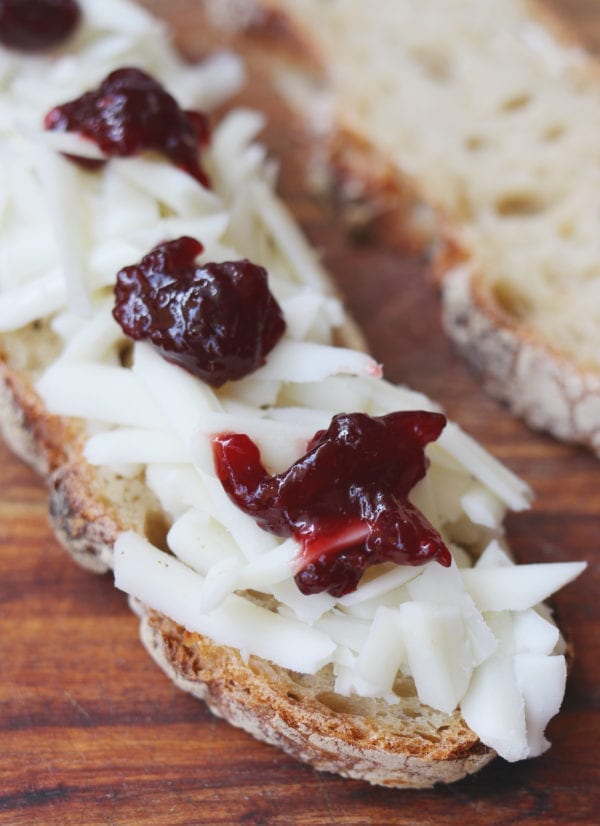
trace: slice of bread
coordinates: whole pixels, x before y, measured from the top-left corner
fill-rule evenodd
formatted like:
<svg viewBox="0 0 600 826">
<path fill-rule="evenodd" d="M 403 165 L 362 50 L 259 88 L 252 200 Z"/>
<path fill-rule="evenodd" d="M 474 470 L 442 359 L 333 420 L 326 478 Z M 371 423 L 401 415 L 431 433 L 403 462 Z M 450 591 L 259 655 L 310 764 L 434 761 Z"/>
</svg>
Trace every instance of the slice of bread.
<svg viewBox="0 0 600 826">
<path fill-rule="evenodd" d="M 457 780 L 484 767 L 495 755 L 464 722 L 458 710 L 449 715 L 421 704 L 410 678 L 398 676 L 394 689 L 399 699 L 394 706 L 385 700 L 343 696 L 335 692 L 335 680 L 331 666 L 310 677 L 254 656 L 245 662 L 237 649 L 213 643 L 208 637 L 191 632 L 135 599 L 131 606 L 141 618 L 141 639 L 154 660 L 178 686 L 203 700 L 215 714 L 318 768 L 383 785 L 416 788 Z M 51 523 L 59 540 L 79 565 L 99 574 L 113 568 L 113 546 L 120 533 L 132 529 L 157 544 L 163 543 L 168 517 L 141 477 L 124 477 L 108 468 L 91 467 L 81 454 L 84 429 L 79 421 L 49 414 L 32 386 L 45 363 L 37 359 L 28 369 L 15 365 L 16 355 L 32 354 L 25 342 L 33 335 L 46 356 L 54 355 L 51 333 L 41 325 L 36 329 L 1 337 L 2 369 L 0 423 L 5 440 L 16 453 L 41 472 L 49 487 Z"/>
<path fill-rule="evenodd" d="M 446 331 L 481 376 L 486 387 L 533 427 L 600 452 L 600 252 L 598 236 L 600 153 L 596 136 L 600 127 L 598 72 L 595 60 L 556 22 L 545 5 L 524 0 L 463 0 L 383 1 L 374 9 L 358 0 L 262 0 L 242 16 L 236 3 L 207 3 L 218 26 L 231 25 L 244 19 L 251 34 L 281 33 L 263 41 L 263 52 L 273 56 L 272 79 L 310 124 L 322 146 L 327 143 L 332 163 L 354 170 L 354 197 L 362 184 L 367 200 L 385 185 L 383 206 L 394 209 L 390 178 L 397 183 L 396 207 L 407 236 L 420 243 L 424 227 L 422 211 L 414 213 L 415 200 L 429 207 L 437 219 L 434 241 Z"/>
<path fill-rule="evenodd" d="M 188 631 L 163 614 L 132 598 L 131 605 L 140 618 L 141 640 L 152 657 L 176 685 L 204 701 L 214 714 L 319 769 L 387 786 L 418 788 L 456 781 L 488 764 L 496 756 L 465 723 L 457 709 L 451 716 L 421 704 L 409 677 L 399 678 L 394 688 L 400 700 L 395 706 L 385 700 L 342 696 L 335 691 L 332 667 L 310 677 L 254 656 L 245 662 L 237 649 L 213 643 L 208 637 Z M 1 364 L 0 401 L 0 425 L 3 437 L 12 450 L 40 472 L 48 484 L 50 520 L 57 538 L 78 564 L 94 573 L 103 573 L 113 568 L 113 548 L 119 534 L 132 529 L 157 544 L 163 543 L 168 517 L 141 477 L 125 477 L 108 469 L 89 466 L 81 454 L 84 427 L 76 420 L 50 415 L 32 386 L 44 362 L 36 361 L 33 373 L 15 364 L 15 345 L 19 356 L 32 353 L 22 340 L 36 334 L 36 346 L 53 354 L 52 335 L 41 328 L 3 336 L 0 340 Z"/>
<path fill-rule="evenodd" d="M 309 440 L 343 409 L 378 416 L 397 410 L 436 409 L 426 397 L 382 380 L 380 367 L 358 347 L 360 340 L 315 256 L 273 192 L 273 170 L 255 139 L 262 119 L 247 110 L 232 110 L 215 122 L 211 142 L 201 156 L 214 187 L 207 189 L 160 157 L 144 156 L 111 161 L 95 171 L 83 170 L 61 156 L 82 149 L 69 135 L 41 133 L 39 123 L 48 107 L 85 91 L 107 72 L 127 62 L 153 72 L 185 106 L 216 107 L 239 81 L 239 64 L 224 55 L 193 69 L 180 61 L 160 27 L 130 3 L 117 1 L 120 13 L 105 19 L 103 0 L 85 0 L 85 31 L 61 51 L 32 61 L 16 58 L 5 80 L 4 206 L 0 230 L 10 277 L 2 276 L 0 295 L 0 422 L 9 445 L 47 479 L 51 518 L 58 537 L 79 563 L 96 572 L 111 570 L 141 618 L 142 639 L 155 660 L 178 685 L 203 699 L 215 713 L 318 768 L 392 787 L 424 787 L 456 780 L 482 767 L 498 753 L 513 761 L 542 753 L 548 746 L 542 731 L 561 703 L 565 678 L 564 644 L 542 600 L 582 571 L 582 564 L 515 566 L 504 549 L 504 511 L 528 506 L 529 489 L 451 423 L 427 450 L 428 474 L 410 493 L 412 503 L 436 527 L 453 556 L 452 567 L 384 565 L 372 568 L 353 593 L 337 598 L 325 593 L 305 597 L 294 585 L 298 543 L 265 533 L 227 498 L 216 475 L 210 447 L 212 434 L 236 430 L 256 440 L 269 472 L 279 472 L 302 455 Z M 258 371 L 216 389 L 167 361 L 146 342 L 129 341 L 112 317 L 115 272 L 140 258 L 158 241 L 191 233 L 205 244 L 201 262 L 247 257 L 265 266 L 288 325 L 286 334 Z M 500 716 L 486 713 L 489 703 L 503 706 Z"/>
</svg>

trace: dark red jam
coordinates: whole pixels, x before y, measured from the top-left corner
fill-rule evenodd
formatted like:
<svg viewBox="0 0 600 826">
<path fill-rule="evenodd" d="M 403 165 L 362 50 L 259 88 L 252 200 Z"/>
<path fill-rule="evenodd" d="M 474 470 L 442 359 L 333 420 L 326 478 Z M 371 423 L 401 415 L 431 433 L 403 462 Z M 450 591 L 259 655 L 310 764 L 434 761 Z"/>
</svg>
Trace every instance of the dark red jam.
<svg viewBox="0 0 600 826">
<path fill-rule="evenodd" d="M 242 378 L 264 364 L 266 356 L 282 336 L 286 326 L 280 307 L 269 289 L 267 271 L 246 260 L 198 265 L 195 260 L 204 248 L 196 239 L 185 237 L 158 245 L 136 265 L 126 267 L 118 273 L 115 294 L 116 299 L 113 315 L 127 335 L 135 340 L 149 339 L 166 359 L 183 367 L 213 387 L 219 387 L 227 381 Z"/>
<path fill-rule="evenodd" d="M 9 48 L 27 52 L 43 51 L 52 48 L 65 40 L 73 33 L 79 22 L 81 15 L 79 5 L 75 0 L 0 0 L 0 43 Z"/>
<path fill-rule="evenodd" d="M 231 500 L 268 532 L 281 536 L 293 536 L 302 544 L 301 569 L 296 575 L 296 583 L 303 594 L 327 591 L 336 598 L 355 590 L 365 569 L 375 563 L 392 562 L 404 565 L 419 565 L 434 560 L 447 567 L 451 564 L 451 555 L 438 532 L 408 499 L 409 492 L 425 474 L 427 466 L 424 447 L 439 436 L 446 422 L 444 415 L 421 411 L 393 412 L 380 418 L 358 413 L 336 415 L 327 430 L 315 434 L 305 455 L 284 472 L 271 477 L 263 466 L 258 448 L 247 435 L 232 433 L 213 436 L 213 450 L 217 474 Z"/>
<path fill-rule="evenodd" d="M 183 111 L 172 96 L 151 76 L 138 68 L 121 68 L 109 74 L 96 90 L 85 93 L 79 98 L 56 107 L 48 112 L 44 121 L 45 128 L 57 131 L 76 132 L 96 143 L 105 155 L 122 157 L 134 155 L 147 150 L 154 150 L 169 158 L 175 165 L 188 173 L 204 186 L 209 186 L 209 180 L 199 162 L 199 147 L 208 142 L 209 132 L 206 116 L 197 112 Z"/>
</svg>

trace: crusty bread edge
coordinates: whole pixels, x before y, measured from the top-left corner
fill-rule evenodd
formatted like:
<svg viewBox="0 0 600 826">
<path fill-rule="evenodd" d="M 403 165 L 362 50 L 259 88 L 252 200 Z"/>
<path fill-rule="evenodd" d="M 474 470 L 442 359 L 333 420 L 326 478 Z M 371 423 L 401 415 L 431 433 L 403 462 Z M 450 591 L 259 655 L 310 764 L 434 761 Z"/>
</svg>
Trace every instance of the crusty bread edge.
<svg viewBox="0 0 600 826">
<path fill-rule="evenodd" d="M 499 319 L 478 282 L 476 271 L 468 262 L 444 273 L 441 281 L 443 326 L 459 351 L 480 377 L 485 388 L 491 395 L 505 403 L 512 413 L 526 421 L 532 428 L 547 432 L 560 440 L 585 446 L 600 456 L 600 373 L 578 369 L 535 337 L 526 335 L 523 330 Z"/>
<path fill-rule="evenodd" d="M 33 390 L 29 381 L 24 375 L 10 368 L 6 360 L 6 355 L 0 351 L 0 432 L 4 440 L 13 452 L 40 475 L 46 477 L 56 468 L 67 461 L 64 445 L 73 441 L 74 431 L 65 420 L 50 416 L 44 409 L 41 400 Z"/>
<path fill-rule="evenodd" d="M 291 756 L 320 770 L 393 788 L 427 788 L 439 783 L 454 782 L 481 769 L 494 758 L 495 753 L 481 744 L 474 735 L 466 736 L 460 745 L 444 750 L 444 738 L 440 737 L 440 746 L 425 750 L 392 736 L 380 741 L 364 734 L 369 729 L 360 718 L 346 713 L 333 712 L 321 703 L 313 702 L 308 704 L 291 689 L 287 690 L 279 669 L 274 676 L 253 669 L 253 657 L 247 665 L 236 650 L 214 644 L 197 634 L 190 634 L 167 618 L 137 603 L 134 608 L 141 618 L 141 639 L 153 659 L 178 687 L 204 701 L 213 713 L 262 741 L 278 747 Z"/>
<path fill-rule="evenodd" d="M 37 472 L 47 485 L 49 497 L 49 519 L 56 537 L 79 565 L 95 573 L 105 573 L 110 567 L 111 548 L 118 531 L 124 529 L 115 509 L 111 509 L 108 503 L 101 503 L 94 497 L 93 470 L 83 459 L 81 452 L 83 429 L 78 421 L 49 414 L 28 377 L 8 365 L 6 353 L 0 353 L 0 434 L 12 452 Z"/>
</svg>

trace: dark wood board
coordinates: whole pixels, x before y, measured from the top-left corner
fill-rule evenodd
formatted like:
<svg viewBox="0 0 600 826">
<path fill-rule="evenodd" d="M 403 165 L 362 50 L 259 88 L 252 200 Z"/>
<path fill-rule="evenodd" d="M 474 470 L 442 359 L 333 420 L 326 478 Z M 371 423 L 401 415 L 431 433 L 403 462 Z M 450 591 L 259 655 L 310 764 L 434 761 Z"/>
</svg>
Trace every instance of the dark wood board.
<svg viewBox="0 0 600 826">
<path fill-rule="evenodd" d="M 181 693 L 156 669 L 137 639 L 137 622 L 109 577 L 96 577 L 79 569 L 56 543 L 46 523 L 46 491 L 33 473 L 0 447 L 0 824 L 190 824 L 197 823 L 310 824 L 479 824 L 593 824 L 600 821 L 598 658 L 600 588 L 595 566 L 553 600 L 576 653 L 563 710 L 548 728 L 553 749 L 537 760 L 511 765 L 499 760 L 472 779 L 429 791 L 392 791 L 316 772 L 216 719 L 199 702 Z M 405 382 L 439 400 L 450 415 L 532 485 L 537 495 L 531 511 L 509 517 L 510 540 L 520 561 L 596 560 L 600 538 L 600 462 L 589 454 L 528 430 L 486 395 L 444 338 L 439 324 L 437 295 L 422 261 L 402 253 L 383 240 L 357 243 L 344 235 L 331 212 L 306 193 L 301 174 L 304 147 L 301 135 L 259 87 L 249 97 L 273 116 L 265 139 L 274 152 L 283 156 L 282 191 L 321 251 L 376 357 L 383 362 L 389 379 Z M 200 53 L 194 0 L 147 3 L 175 24 L 182 46 L 192 55 Z M 600 0 L 556 0 L 555 4 L 593 48 L 600 49 Z"/>
</svg>

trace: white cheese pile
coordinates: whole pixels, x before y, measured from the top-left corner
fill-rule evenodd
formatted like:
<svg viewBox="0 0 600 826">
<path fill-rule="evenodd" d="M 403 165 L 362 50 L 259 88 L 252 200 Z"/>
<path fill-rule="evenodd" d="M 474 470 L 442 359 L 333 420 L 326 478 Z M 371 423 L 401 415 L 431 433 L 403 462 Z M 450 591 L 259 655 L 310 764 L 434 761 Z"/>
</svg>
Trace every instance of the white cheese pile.
<svg viewBox="0 0 600 826">
<path fill-rule="evenodd" d="M 542 601 L 582 572 L 583 563 L 515 566 L 502 549 L 502 521 L 506 509 L 526 508 L 529 489 L 451 422 L 427 451 L 431 467 L 409 497 L 441 534 L 455 558 L 451 568 L 383 565 L 369 569 L 356 591 L 338 600 L 326 593 L 304 597 L 293 582 L 299 548 L 294 541 L 267 534 L 229 500 L 214 473 L 210 435 L 225 431 L 245 432 L 258 444 L 269 472 L 280 472 L 303 454 L 308 440 L 338 412 L 362 411 L 374 416 L 405 409 L 436 409 L 427 397 L 383 381 L 379 366 L 366 354 L 334 346 L 334 334 L 345 318 L 313 254 L 273 191 L 273 171 L 255 138 L 263 123 L 259 114 L 241 109 L 231 111 L 217 126 L 202 161 L 215 187 L 211 191 L 153 154 L 110 161 L 99 172 L 86 173 L 60 155 L 83 144 L 73 135 L 43 132 L 40 127 L 45 111 L 92 88 L 112 69 L 133 63 L 151 72 L 186 107 L 212 108 L 238 86 L 243 72 L 234 57 L 222 54 L 194 68 L 178 59 L 161 27 L 137 7 L 121 0 L 85 0 L 85 24 L 73 41 L 52 57 L 30 58 L 0 52 L 0 120 L 2 175 L 0 214 L 0 331 L 8 332 L 45 318 L 62 342 L 62 353 L 40 378 L 37 389 L 51 412 L 86 419 L 90 436 L 85 449 L 86 460 L 126 476 L 142 474 L 171 520 L 167 553 L 131 532 L 121 535 L 116 544 L 113 561 L 117 586 L 187 627 L 240 650 L 243 656 L 258 655 L 286 668 L 311 674 L 331 664 L 339 693 L 399 700 L 392 691 L 397 673 L 412 675 L 420 701 L 450 714 L 457 706 L 481 740 L 511 761 L 539 754 L 548 746 L 543 733 L 547 722 L 558 710 L 564 692 L 565 664 L 560 636 Z M 271 289 L 284 310 L 288 331 L 259 371 L 216 391 L 162 358 L 146 342 L 133 345 L 131 366 L 123 366 L 119 357 L 125 338 L 112 316 L 112 289 L 118 269 L 136 262 L 158 242 L 188 234 L 205 246 L 201 261 L 247 258 L 268 268 Z M 481 553 L 474 567 L 465 547 Z"/>
</svg>

